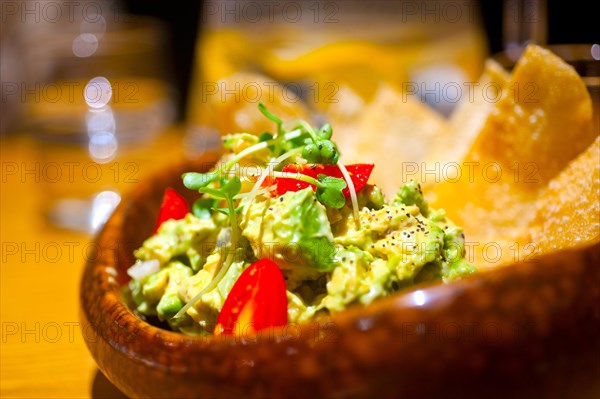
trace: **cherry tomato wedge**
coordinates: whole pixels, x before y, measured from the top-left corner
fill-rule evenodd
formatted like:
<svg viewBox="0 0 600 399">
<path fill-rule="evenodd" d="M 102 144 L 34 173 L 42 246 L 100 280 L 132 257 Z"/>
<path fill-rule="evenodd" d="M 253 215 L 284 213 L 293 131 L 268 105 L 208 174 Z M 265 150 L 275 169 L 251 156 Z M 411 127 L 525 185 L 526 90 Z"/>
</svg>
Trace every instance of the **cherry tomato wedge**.
<svg viewBox="0 0 600 399">
<path fill-rule="evenodd" d="M 162 223 L 170 219 L 178 220 L 183 218 L 190 212 L 190 208 L 187 202 L 177 191 L 172 188 L 167 188 L 164 194 L 156 225 L 153 234 L 157 232 Z"/>
<path fill-rule="evenodd" d="M 284 276 L 278 266 L 270 260 L 263 258 L 249 266 L 239 277 L 233 286 L 225 301 L 217 320 L 214 335 L 239 335 L 257 332 L 266 328 L 287 325 L 287 311 L 288 303 Z"/>
<path fill-rule="evenodd" d="M 287 164 L 282 170 L 283 172 L 300 173 L 312 177 L 316 179 L 319 174 L 323 174 L 334 177 L 343 178 L 342 172 L 337 165 L 309 164 L 302 165 L 298 164 Z M 374 166 L 373 164 L 354 164 L 345 166 L 348 172 L 357 192 L 361 190 L 366 184 L 370 176 Z M 277 185 L 276 195 L 282 195 L 289 191 L 298 191 L 309 186 L 316 190 L 315 186 L 309 183 L 290 178 L 277 178 L 273 180 Z M 349 198 L 349 190 L 347 186 L 342 192 L 345 197 Z"/>
</svg>

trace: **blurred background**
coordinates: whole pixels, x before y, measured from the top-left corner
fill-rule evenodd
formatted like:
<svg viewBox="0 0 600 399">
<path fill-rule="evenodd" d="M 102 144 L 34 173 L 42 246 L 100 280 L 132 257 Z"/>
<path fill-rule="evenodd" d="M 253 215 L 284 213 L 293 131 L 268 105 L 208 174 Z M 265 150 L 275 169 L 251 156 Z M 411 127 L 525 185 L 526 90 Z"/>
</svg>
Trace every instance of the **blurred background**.
<svg viewBox="0 0 600 399">
<path fill-rule="evenodd" d="M 356 116 L 388 88 L 424 102 L 442 116 L 448 116 L 464 93 L 447 92 L 477 81 L 486 58 L 504 52 L 503 63 L 510 66 L 526 43 L 594 43 L 595 16 L 581 3 L 514 0 L 477 2 L 429 1 L 318 1 L 246 2 L 230 0 L 195 2 L 184 7 L 168 7 L 161 3 L 126 0 L 99 0 L 76 3 L 32 0 L 2 2 L 2 115 L 0 127 L 1 136 L 14 135 L 29 136 L 36 161 L 32 174 L 38 174 L 44 196 L 43 212 L 49 224 L 90 233 L 96 231 L 119 201 L 124 184 L 133 183 L 163 160 L 199 156 L 208 148 L 219 146 L 219 136 L 233 131 L 263 131 L 270 126 L 259 117 L 256 105 L 261 100 L 282 117 L 300 116 L 320 123 L 326 119 L 339 126 L 356 124 Z M 10 164 L 3 173 L 20 175 L 28 170 Z M 152 153 L 153 145 L 161 148 L 161 154 Z M 156 140 L 170 138 L 169 145 Z"/>
<path fill-rule="evenodd" d="M 319 124 L 326 119 L 347 135 L 366 124 L 370 128 L 394 130 L 402 123 L 393 118 L 398 103 L 407 106 L 404 116 L 439 124 L 465 96 L 445 90 L 476 83 L 487 58 L 493 56 L 509 68 L 526 43 L 553 44 L 584 43 L 584 47 L 566 47 L 561 55 L 573 63 L 581 74 L 590 74 L 597 90 L 600 52 L 597 17 L 588 2 L 525 0 L 487 1 L 356 0 L 332 1 L 249 1 L 219 0 L 179 3 L 124 0 L 3 0 L 0 4 L 0 65 L 1 215 L 2 367 L 1 397 L 114 397 L 119 395 L 96 368 L 82 341 L 78 316 L 78 285 L 83 264 L 94 257 L 93 236 L 118 204 L 122 195 L 156 172 L 181 159 L 194 158 L 219 145 L 221 135 L 237 131 L 261 132 L 272 127 L 257 112 L 257 101 L 264 101 L 277 116 L 300 116 Z M 408 144 L 400 157 L 423 157 Z"/>
</svg>

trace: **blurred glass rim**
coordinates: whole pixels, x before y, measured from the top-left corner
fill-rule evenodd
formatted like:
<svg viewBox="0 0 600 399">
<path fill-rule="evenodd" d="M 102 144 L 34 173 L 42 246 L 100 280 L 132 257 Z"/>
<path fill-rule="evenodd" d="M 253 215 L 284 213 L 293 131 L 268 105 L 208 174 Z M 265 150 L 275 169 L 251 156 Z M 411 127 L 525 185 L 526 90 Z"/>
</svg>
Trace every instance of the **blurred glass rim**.
<svg viewBox="0 0 600 399">
<path fill-rule="evenodd" d="M 33 34 L 24 34 L 23 39 L 23 45 L 39 47 L 45 51 L 53 52 L 60 48 L 70 49 L 72 41 L 79 36 L 91 34 L 97 36 L 99 45 L 95 55 L 119 54 L 121 49 L 128 52 L 138 52 L 150 48 L 161 47 L 168 41 L 170 32 L 165 22 L 156 17 L 132 14 L 118 14 L 118 18 L 105 18 L 105 31 L 100 32 L 82 30 L 82 19 L 62 23 L 58 29 L 46 29 L 29 31 Z M 86 26 L 93 26 L 92 23 Z"/>
<path fill-rule="evenodd" d="M 168 31 L 167 27 L 164 21 L 156 17 L 133 14 L 122 14 L 122 16 L 117 22 L 113 21 L 107 22 L 106 29 L 107 34 L 123 35 L 124 34 L 129 35 L 132 37 L 138 37 L 142 40 L 146 41 L 153 40 L 164 40 L 165 35 Z"/>
<path fill-rule="evenodd" d="M 149 16 L 143 16 L 131 14 L 124 14 L 120 20 L 116 22 L 115 21 L 107 22 L 105 35 L 100 39 L 100 43 L 107 43 L 109 46 L 99 46 L 96 55 L 104 55 L 109 52 L 112 56 L 121 49 L 128 53 L 141 51 L 150 48 L 161 47 L 167 42 L 169 33 L 166 24 L 158 18 Z"/>
<path fill-rule="evenodd" d="M 541 46 L 548 49 L 574 67 L 577 72 L 588 86 L 596 86 L 600 84 L 600 59 L 598 57 L 600 50 L 600 44 L 584 43 L 575 43 L 573 44 L 565 44 L 543 45 Z M 492 58 L 508 70 L 512 70 L 524 50 L 525 46 L 518 50 L 504 51 L 493 55 Z"/>
</svg>

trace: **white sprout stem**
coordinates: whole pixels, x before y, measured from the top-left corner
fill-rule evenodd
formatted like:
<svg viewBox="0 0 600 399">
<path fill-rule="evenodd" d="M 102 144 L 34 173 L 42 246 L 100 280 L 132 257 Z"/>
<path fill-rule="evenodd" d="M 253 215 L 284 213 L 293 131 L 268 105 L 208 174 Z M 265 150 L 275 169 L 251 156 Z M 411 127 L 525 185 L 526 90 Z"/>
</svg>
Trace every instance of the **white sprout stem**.
<svg viewBox="0 0 600 399">
<path fill-rule="evenodd" d="M 260 186 L 261 186 L 268 176 L 268 175 L 273 173 L 273 168 L 283 161 L 301 151 L 303 148 L 298 148 L 289 151 L 283 154 L 268 164 L 267 168 L 261 170 L 261 174 L 259 178 L 255 184 L 250 192 L 249 198 L 254 198 L 258 194 Z"/>
<path fill-rule="evenodd" d="M 270 164 L 267 168 L 263 169 L 261 169 L 260 176 L 253 187 L 250 191 L 248 197 L 253 198 L 258 194 L 260 190 L 259 189 L 268 176 L 270 171 Z"/>
<path fill-rule="evenodd" d="M 234 251 L 229 253 L 225 261 L 221 266 L 216 276 L 197 294 L 178 311 L 173 318 L 175 319 L 180 317 L 186 313 L 191 307 L 201 299 L 203 295 L 215 288 L 222 279 L 226 273 L 229 269 L 229 265 L 233 262 L 232 261 Z"/>
<path fill-rule="evenodd" d="M 274 171 L 270 174 L 276 178 L 282 178 L 293 179 L 303 181 L 307 183 L 317 185 L 317 186 L 320 184 L 318 180 L 310 176 L 302 174 L 303 173 L 297 172 L 286 172 Z"/>
<path fill-rule="evenodd" d="M 304 128 L 311 136 L 315 141 L 317 140 L 317 136 L 313 128 L 309 123 L 304 120 L 300 119 L 299 119 L 295 122 Z"/>
<path fill-rule="evenodd" d="M 349 191 L 353 210 L 353 214 L 355 221 L 356 229 L 359 230 L 360 228 L 359 212 L 358 205 L 357 197 L 355 187 L 347 170 L 343 163 L 339 159 L 337 164 L 348 186 Z"/>
<path fill-rule="evenodd" d="M 226 164 L 224 168 L 225 172 L 229 172 L 230 169 L 238 162 L 242 159 L 251 154 L 266 148 L 270 145 L 274 144 L 278 137 L 253 145 L 243 150 L 236 155 L 230 160 Z M 299 137 L 302 133 L 301 129 L 297 129 L 290 132 L 284 134 L 284 140 L 290 140 Z"/>
</svg>

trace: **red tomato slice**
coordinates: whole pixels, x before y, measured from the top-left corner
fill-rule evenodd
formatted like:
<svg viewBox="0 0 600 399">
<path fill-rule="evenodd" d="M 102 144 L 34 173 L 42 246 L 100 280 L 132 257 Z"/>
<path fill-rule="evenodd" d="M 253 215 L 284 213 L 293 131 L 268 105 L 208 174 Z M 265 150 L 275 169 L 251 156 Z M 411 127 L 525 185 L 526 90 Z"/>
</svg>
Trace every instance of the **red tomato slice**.
<svg viewBox="0 0 600 399">
<path fill-rule="evenodd" d="M 287 164 L 282 170 L 283 172 L 298 173 L 312 177 L 316 179 L 319 174 L 323 174 L 334 177 L 343 178 L 342 172 L 337 165 L 309 164 L 305 165 L 293 164 Z M 359 192 L 366 184 L 374 167 L 374 164 L 354 164 L 345 166 L 355 187 L 356 192 Z M 305 188 L 310 187 L 316 190 L 315 186 L 309 183 L 290 178 L 276 178 L 275 181 L 277 185 L 277 194 L 282 195 L 289 191 L 298 191 Z M 347 199 L 350 196 L 348 186 L 342 192 Z"/>
<path fill-rule="evenodd" d="M 317 190 L 315 186 L 309 183 L 291 178 L 275 178 L 275 184 L 277 184 L 277 195 L 282 195 L 289 191 L 295 192 L 311 186 L 313 190 Z M 289 164 L 284 166 L 281 172 L 294 173 L 298 173 L 312 177 L 316 179 L 319 173 L 323 173 L 323 169 L 324 165 L 316 164 L 309 165 Z"/>
<path fill-rule="evenodd" d="M 225 301 L 222 309 L 218 317 L 214 335 L 233 335 L 253 333 L 270 327 L 283 326 L 287 325 L 287 311 L 288 303 L 284 276 L 278 266 L 270 260 L 264 258 L 255 262 L 242 273 L 233 286 Z"/>
<path fill-rule="evenodd" d="M 175 190 L 171 188 L 167 188 L 164 194 L 156 225 L 153 234 L 157 232 L 162 223 L 170 219 L 174 219 L 177 220 L 182 219 L 190 212 L 190 208 L 186 200 Z"/>
</svg>

